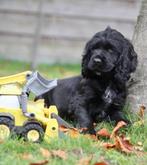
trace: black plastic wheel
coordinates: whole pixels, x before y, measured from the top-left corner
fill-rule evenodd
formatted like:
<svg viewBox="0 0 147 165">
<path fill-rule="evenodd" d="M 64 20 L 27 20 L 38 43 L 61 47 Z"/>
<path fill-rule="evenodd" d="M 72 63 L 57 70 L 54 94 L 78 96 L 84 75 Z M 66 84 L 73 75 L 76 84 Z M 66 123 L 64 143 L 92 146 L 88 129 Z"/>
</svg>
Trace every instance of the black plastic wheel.
<svg viewBox="0 0 147 165">
<path fill-rule="evenodd" d="M 8 117 L 6 117 L 0 116 L 0 139 L 4 140 L 5 139 L 9 138 L 12 134 L 12 131 L 14 127 L 14 121 Z"/>
<path fill-rule="evenodd" d="M 37 142 L 41 142 L 43 140 L 44 134 L 44 130 L 40 124 L 34 123 L 29 123 L 25 124 L 24 128 L 23 126 L 22 137 L 23 137 L 25 141 Z"/>
</svg>

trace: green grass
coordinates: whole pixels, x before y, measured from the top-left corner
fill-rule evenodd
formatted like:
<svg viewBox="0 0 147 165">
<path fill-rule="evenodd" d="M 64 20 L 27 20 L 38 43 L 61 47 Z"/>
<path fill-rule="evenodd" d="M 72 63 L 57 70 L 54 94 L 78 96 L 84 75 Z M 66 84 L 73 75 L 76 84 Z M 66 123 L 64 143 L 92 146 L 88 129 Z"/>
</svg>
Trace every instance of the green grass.
<svg viewBox="0 0 147 165">
<path fill-rule="evenodd" d="M 107 161 L 111 165 L 146 165 L 147 161 L 147 153 L 142 156 L 138 156 L 134 154 L 128 155 L 117 151 L 113 149 L 106 150 L 99 146 L 99 142 L 95 142 L 81 135 L 80 137 L 76 138 L 65 137 L 57 139 L 53 139 L 50 143 L 43 142 L 39 144 L 28 143 L 23 141 L 22 139 L 18 140 L 19 139 L 9 139 L 4 142 L 0 143 L 0 165 L 27 165 L 31 163 L 37 162 L 48 159 L 49 163 L 47 164 L 56 165 L 74 165 L 78 162 L 81 157 L 87 157 L 93 155 L 92 159 L 91 164 L 92 165 L 96 162 L 103 161 L 103 160 Z M 79 74 L 80 72 L 80 65 L 59 65 L 58 64 L 51 66 L 45 65 L 41 65 L 36 69 L 41 73 L 49 78 L 59 78 L 66 77 Z M 132 126 L 128 128 L 123 129 L 121 132 L 125 133 L 127 137 L 130 137 L 132 143 L 137 144 L 138 142 L 142 142 L 144 151 L 147 151 L 147 122 L 142 126 Z M 0 76 L 5 76 L 21 72 L 21 71 L 30 70 L 30 64 L 20 62 L 4 60 L 0 60 Z M 40 151 L 40 148 L 44 148 L 50 150 L 48 151 L 54 150 L 61 149 L 66 151 L 68 155 L 66 161 L 56 157 L 48 158 L 43 157 Z M 113 128 L 112 124 L 104 123 L 99 123 L 97 129 L 105 127 L 111 132 Z M 138 119 L 135 115 L 128 113 L 128 117 L 134 121 Z M 26 159 L 22 158 L 22 155 L 27 154 L 25 153 L 33 155 L 30 159 Z M 77 152 L 76 154 L 75 149 Z"/>
<path fill-rule="evenodd" d="M 65 64 L 56 64 L 52 65 L 42 64 L 36 68 L 40 73 L 49 78 L 59 78 L 66 77 L 74 75 L 80 74 L 80 65 L 78 64 L 73 65 Z M 28 63 L 21 62 L 17 61 L 4 60 L 0 59 L 0 68 L 1 66 L 0 72 L 0 76 L 5 76 L 9 75 L 14 74 L 28 70 L 31 70 L 30 64 Z"/>
</svg>

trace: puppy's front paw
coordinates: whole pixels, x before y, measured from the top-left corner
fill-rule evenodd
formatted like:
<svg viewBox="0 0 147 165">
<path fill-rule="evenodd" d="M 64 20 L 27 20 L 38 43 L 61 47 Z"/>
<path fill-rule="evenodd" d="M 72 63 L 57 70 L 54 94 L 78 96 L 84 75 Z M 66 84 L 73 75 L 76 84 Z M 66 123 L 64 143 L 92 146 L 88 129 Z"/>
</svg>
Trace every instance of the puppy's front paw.
<svg viewBox="0 0 147 165">
<path fill-rule="evenodd" d="M 80 133 L 85 134 L 97 135 L 96 134 L 96 132 L 94 128 L 80 128 Z"/>
</svg>

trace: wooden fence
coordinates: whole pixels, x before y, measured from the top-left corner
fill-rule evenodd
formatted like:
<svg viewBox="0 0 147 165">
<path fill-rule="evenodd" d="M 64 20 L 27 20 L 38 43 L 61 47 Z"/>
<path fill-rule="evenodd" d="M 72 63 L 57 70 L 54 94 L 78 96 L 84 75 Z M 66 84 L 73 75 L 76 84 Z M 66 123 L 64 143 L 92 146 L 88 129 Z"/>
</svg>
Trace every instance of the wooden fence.
<svg viewBox="0 0 147 165">
<path fill-rule="evenodd" d="M 141 0 L 0 0 L 0 57 L 5 58 L 21 60 L 26 61 L 33 61 L 34 64 L 39 63 L 53 63 L 57 62 L 66 63 L 75 63 L 80 61 L 83 50 L 86 42 L 97 32 L 106 28 L 107 25 L 117 29 L 130 39 L 131 39 L 139 10 L 140 6 Z"/>
</svg>

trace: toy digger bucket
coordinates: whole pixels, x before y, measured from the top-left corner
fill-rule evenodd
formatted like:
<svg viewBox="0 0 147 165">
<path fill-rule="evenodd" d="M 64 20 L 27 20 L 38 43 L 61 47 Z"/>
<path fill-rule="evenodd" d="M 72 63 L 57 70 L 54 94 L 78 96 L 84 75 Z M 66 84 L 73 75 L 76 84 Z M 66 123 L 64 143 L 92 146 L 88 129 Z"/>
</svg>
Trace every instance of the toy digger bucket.
<svg viewBox="0 0 147 165">
<path fill-rule="evenodd" d="M 24 90 L 29 91 L 30 91 L 36 95 L 37 96 L 41 95 L 47 92 L 57 86 L 57 80 L 47 80 L 44 78 L 36 71 L 37 72 L 32 73 L 28 78 L 28 80 L 24 88 Z"/>
</svg>

